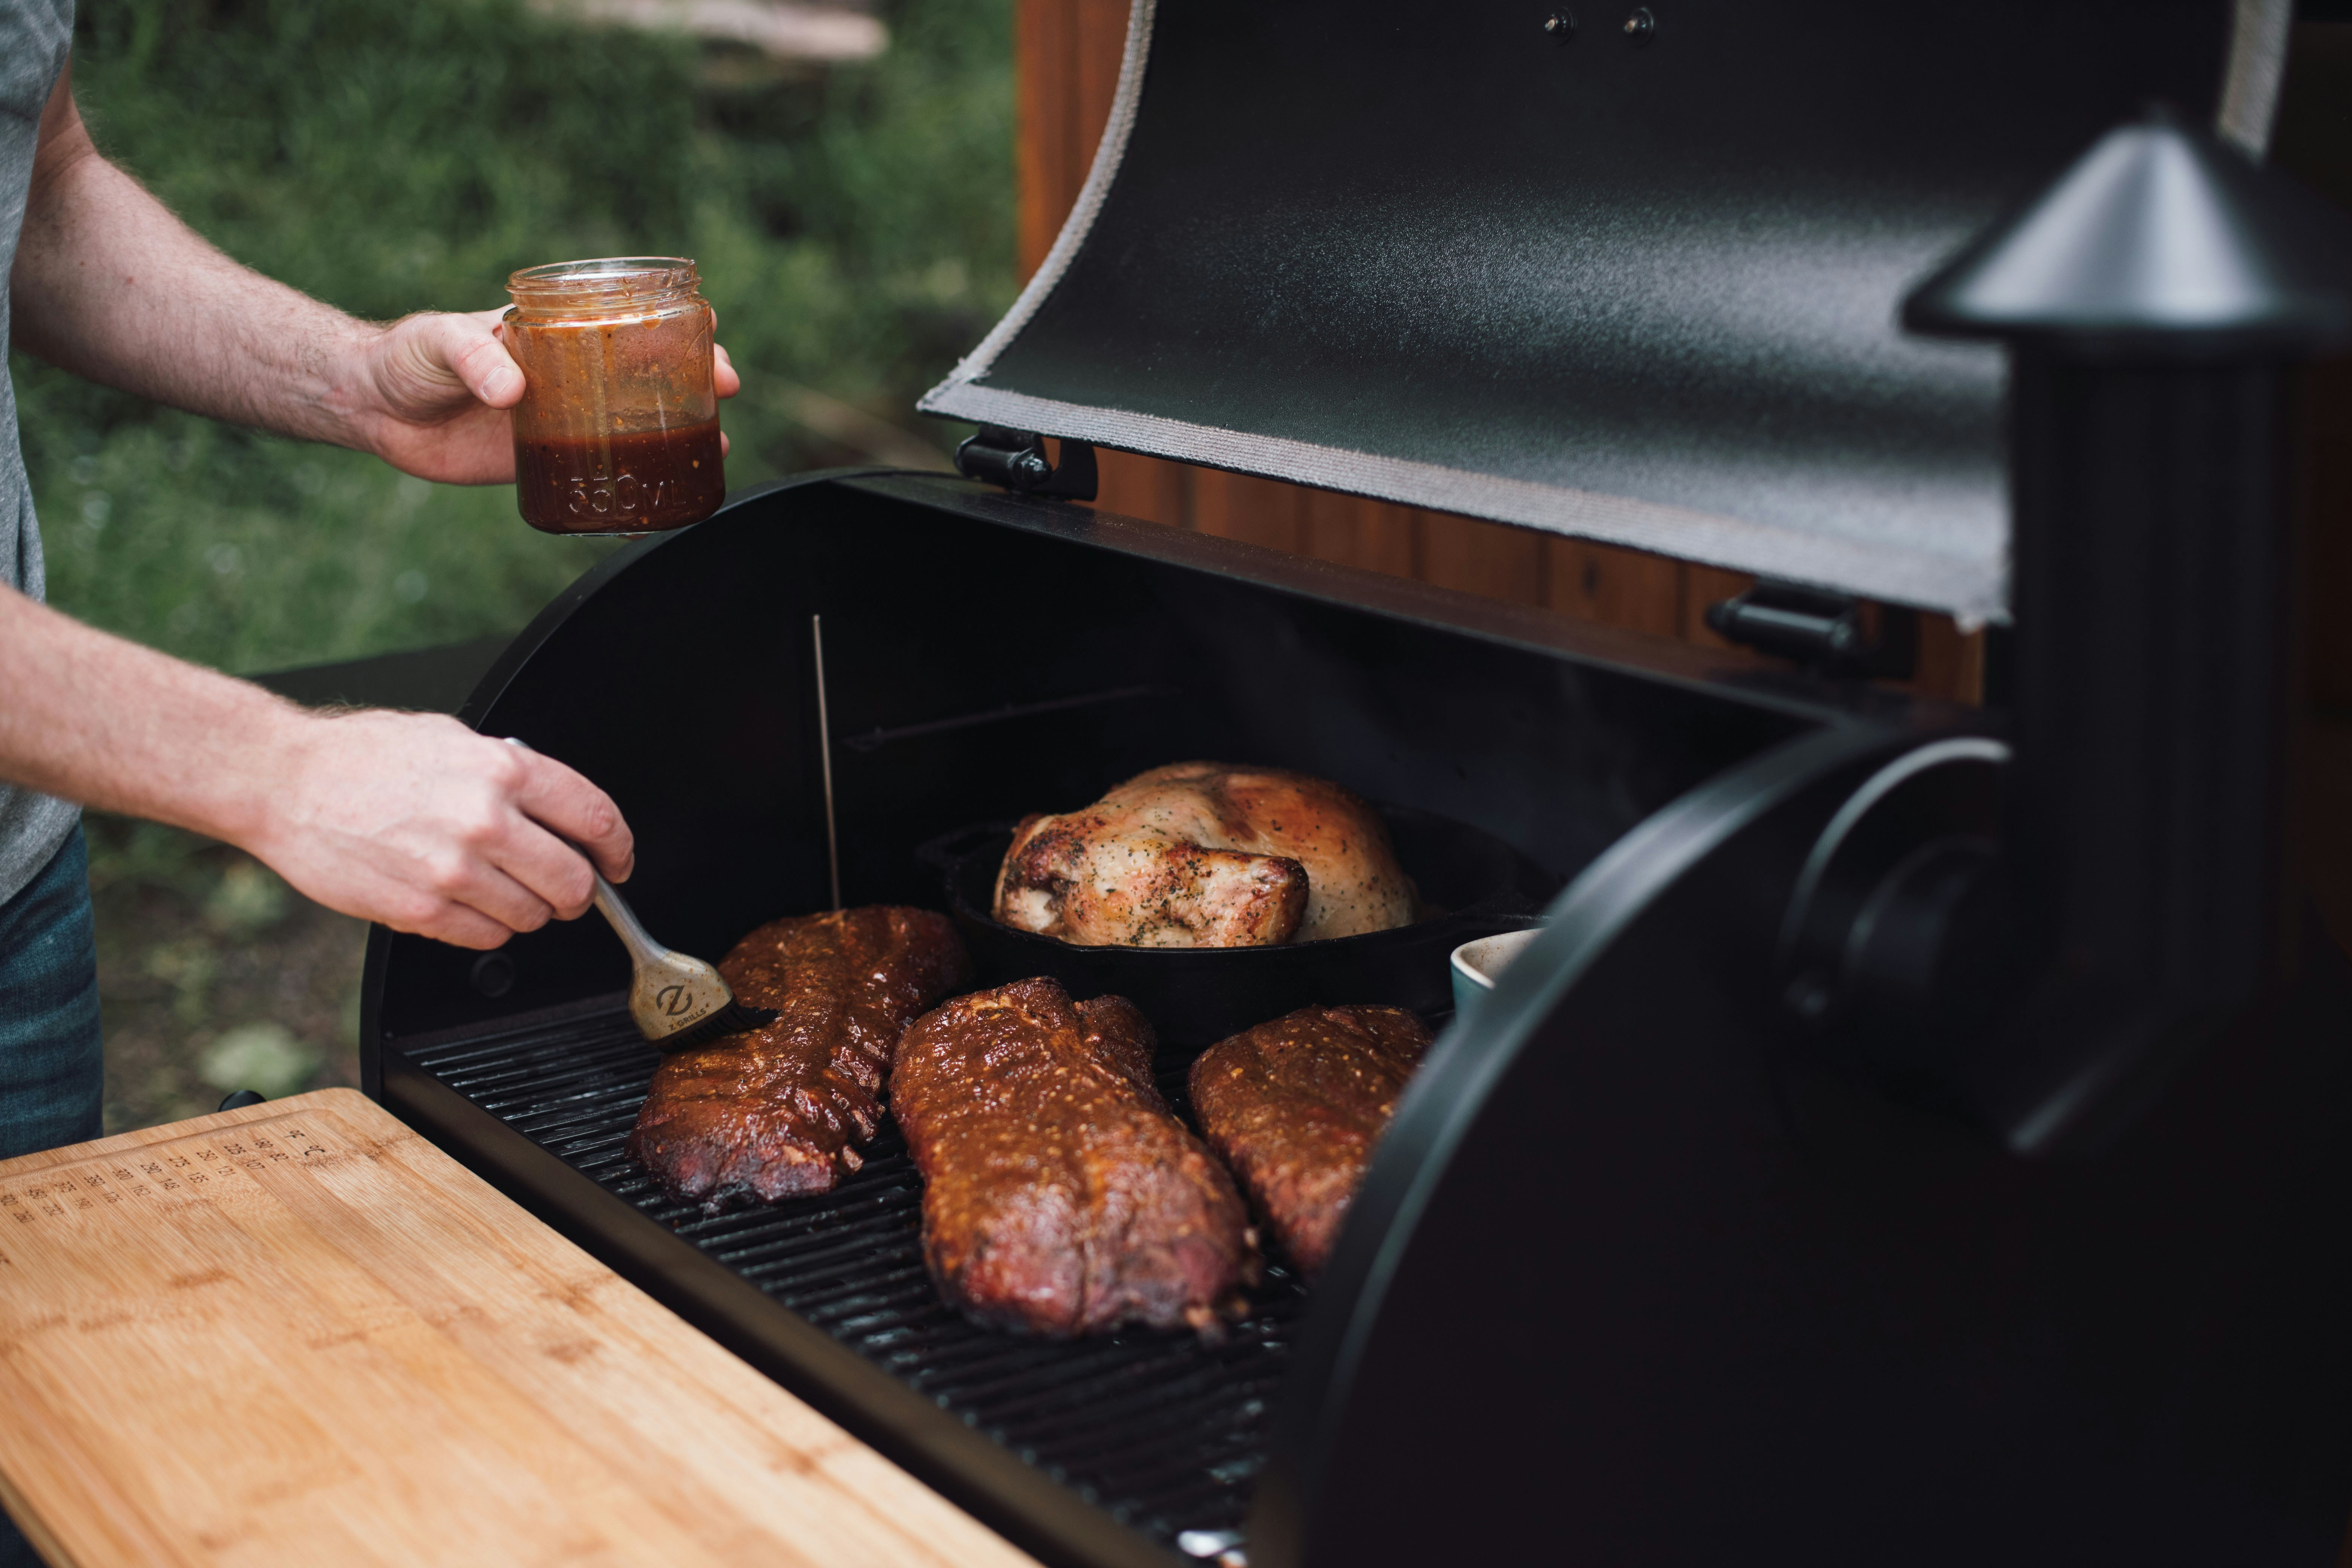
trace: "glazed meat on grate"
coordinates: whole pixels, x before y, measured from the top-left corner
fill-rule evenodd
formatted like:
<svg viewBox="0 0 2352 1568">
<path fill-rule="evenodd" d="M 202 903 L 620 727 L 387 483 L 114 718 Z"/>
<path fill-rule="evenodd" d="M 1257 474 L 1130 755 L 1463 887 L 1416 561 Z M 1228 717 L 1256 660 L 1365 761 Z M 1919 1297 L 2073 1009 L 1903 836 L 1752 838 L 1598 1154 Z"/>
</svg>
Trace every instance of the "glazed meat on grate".
<svg viewBox="0 0 2352 1568">
<path fill-rule="evenodd" d="M 1057 983 L 1041 977 L 954 999 L 916 1022 L 898 1042 L 891 1102 L 924 1180 L 923 1230 L 927 1264 L 945 1300 L 979 1320 L 1058 1338 L 1108 1331 L 1131 1321 L 1160 1328 L 1189 1326 L 1212 1338 L 1245 1309 L 1239 1290 L 1256 1278 L 1258 1264 L 1244 1206 L 1227 1173 L 1171 1112 L 1151 1080 L 1152 1030 L 1133 1005 L 1117 996 L 1074 1004 Z"/>
<path fill-rule="evenodd" d="M 773 921 L 743 938 L 718 967 L 740 1003 L 780 1011 L 773 1025 L 665 1058 L 626 1146 L 673 1197 L 701 1200 L 713 1210 L 744 1198 L 769 1201 L 824 1192 L 862 1163 L 858 1149 L 875 1135 L 892 1052 L 906 1026 L 938 1000 L 970 982 L 970 962 L 951 924 L 938 913 L 907 908 L 881 906 Z"/>
<path fill-rule="evenodd" d="M 1412 920 L 1416 891 L 1396 859 L 1383 821 L 1366 803 L 1327 781 L 1292 773 L 1202 763 L 1165 765 L 1130 779 L 1079 812 L 1024 818 L 1000 869 L 994 898 L 994 917 L 1003 924 L 1086 945 L 1209 947 L 1271 945 L 1390 929 Z"/>
<path fill-rule="evenodd" d="M 1413 1014 L 1387 1006 L 1307 1007 L 1217 1043 L 1195 1060 L 1189 1078 L 1194 1110 L 1210 1145 L 1230 1166 L 1281 1247 L 1311 1279 L 1328 1261 L 1356 1190 L 1400 1095 L 1433 1037 Z"/>
</svg>

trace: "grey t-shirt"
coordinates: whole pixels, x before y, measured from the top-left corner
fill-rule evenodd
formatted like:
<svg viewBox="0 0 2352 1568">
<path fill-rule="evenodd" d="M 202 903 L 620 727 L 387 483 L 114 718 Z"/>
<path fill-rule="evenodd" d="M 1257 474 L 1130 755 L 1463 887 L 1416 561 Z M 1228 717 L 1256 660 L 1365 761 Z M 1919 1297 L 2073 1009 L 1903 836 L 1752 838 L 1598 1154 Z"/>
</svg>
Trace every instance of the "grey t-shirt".
<svg viewBox="0 0 2352 1568">
<path fill-rule="evenodd" d="M 12 274 L 26 204 L 41 114 L 68 57 L 72 31 L 73 0 L 0 0 L 0 279 Z M 0 373 L 0 580 L 39 600 L 46 590 L 41 543 L 21 449 L 13 384 Z M 71 804 L 0 783 L 0 901 L 13 896 L 42 869 L 75 827 L 79 808 Z M 10 324 L 8 290 L 0 288 L 0 367 L 5 367 Z"/>
</svg>

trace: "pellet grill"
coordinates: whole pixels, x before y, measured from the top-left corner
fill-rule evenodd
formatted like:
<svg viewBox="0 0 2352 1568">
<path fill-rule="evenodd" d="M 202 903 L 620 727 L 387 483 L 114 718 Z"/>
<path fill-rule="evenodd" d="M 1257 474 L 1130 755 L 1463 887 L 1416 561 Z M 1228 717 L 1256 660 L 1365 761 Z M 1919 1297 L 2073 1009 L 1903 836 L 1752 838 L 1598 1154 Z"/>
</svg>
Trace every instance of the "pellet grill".
<svg viewBox="0 0 2352 1568">
<path fill-rule="evenodd" d="M 926 404 L 981 425 L 958 479 L 887 472 L 823 475 L 744 492 L 708 523 L 621 552 L 549 607 L 482 681 L 465 717 L 575 764 L 614 794 L 638 835 L 635 903 L 665 941 L 713 955 L 758 921 L 829 899 L 812 616 L 822 616 L 845 896 L 940 906 L 941 877 L 918 851 L 970 825 L 1075 805 L 1143 766 L 1198 755 L 1293 766 L 1507 842 L 1527 864 L 1547 929 L 1476 1010 L 1450 1023 L 1385 1139 L 1330 1270 L 1311 1291 L 1277 1268 L 1223 1345 L 1148 1332 L 1057 1345 L 978 1329 L 938 1305 L 918 1249 L 919 1188 L 895 1133 L 831 1196 L 713 1216 L 664 1201 L 619 1151 L 656 1060 L 628 1027 L 619 948 L 587 922 L 531 933 L 490 957 L 373 932 L 362 1030 L 367 1089 L 588 1249 L 1052 1564 L 1504 1563 L 2332 1563 L 2352 1503 L 2352 984 L 2286 875 L 2296 693 L 2296 366 L 2352 332 L 2344 220 L 2259 163 L 2288 36 L 2283 6 L 2217 2 L 1885 7 L 1697 0 L 1632 8 L 1140 0 L 1105 149 L 1060 244 L 1013 311 Z M 1763 667 L 1089 510 L 1091 445 L 1113 446 L 1664 551 L 1773 578 L 1716 618 L 1787 661 Z M 1876 685 L 1851 595 L 1950 612 L 2001 627 L 1992 703 L 1950 710 Z M 1172 1091 L 1204 1039 L 1174 1032 L 1160 1064 Z"/>
</svg>

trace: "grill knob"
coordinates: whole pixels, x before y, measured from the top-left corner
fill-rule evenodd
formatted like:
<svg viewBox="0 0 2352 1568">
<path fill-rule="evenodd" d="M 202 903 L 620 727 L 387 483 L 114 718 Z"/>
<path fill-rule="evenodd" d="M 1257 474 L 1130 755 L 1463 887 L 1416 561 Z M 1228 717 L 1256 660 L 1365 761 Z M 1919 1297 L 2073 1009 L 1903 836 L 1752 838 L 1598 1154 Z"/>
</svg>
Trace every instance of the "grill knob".
<svg viewBox="0 0 2352 1568">
<path fill-rule="evenodd" d="M 483 954 L 474 962 L 470 973 L 470 984 L 478 994 L 490 999 L 502 998 L 513 990 L 517 978 L 517 969 L 512 958 L 502 951 L 494 951 Z"/>
</svg>

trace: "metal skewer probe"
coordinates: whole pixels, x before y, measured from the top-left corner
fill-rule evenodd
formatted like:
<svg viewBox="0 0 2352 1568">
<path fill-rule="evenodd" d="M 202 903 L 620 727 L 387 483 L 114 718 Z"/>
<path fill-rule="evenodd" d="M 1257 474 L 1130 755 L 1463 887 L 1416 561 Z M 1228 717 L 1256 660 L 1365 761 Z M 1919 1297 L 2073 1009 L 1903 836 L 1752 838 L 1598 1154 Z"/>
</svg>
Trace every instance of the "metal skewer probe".
<svg viewBox="0 0 2352 1568">
<path fill-rule="evenodd" d="M 843 907 L 837 842 L 829 721 L 821 615 L 812 615 L 812 625 L 817 709 L 820 735 L 820 752 L 832 909 L 837 914 Z"/>
</svg>

